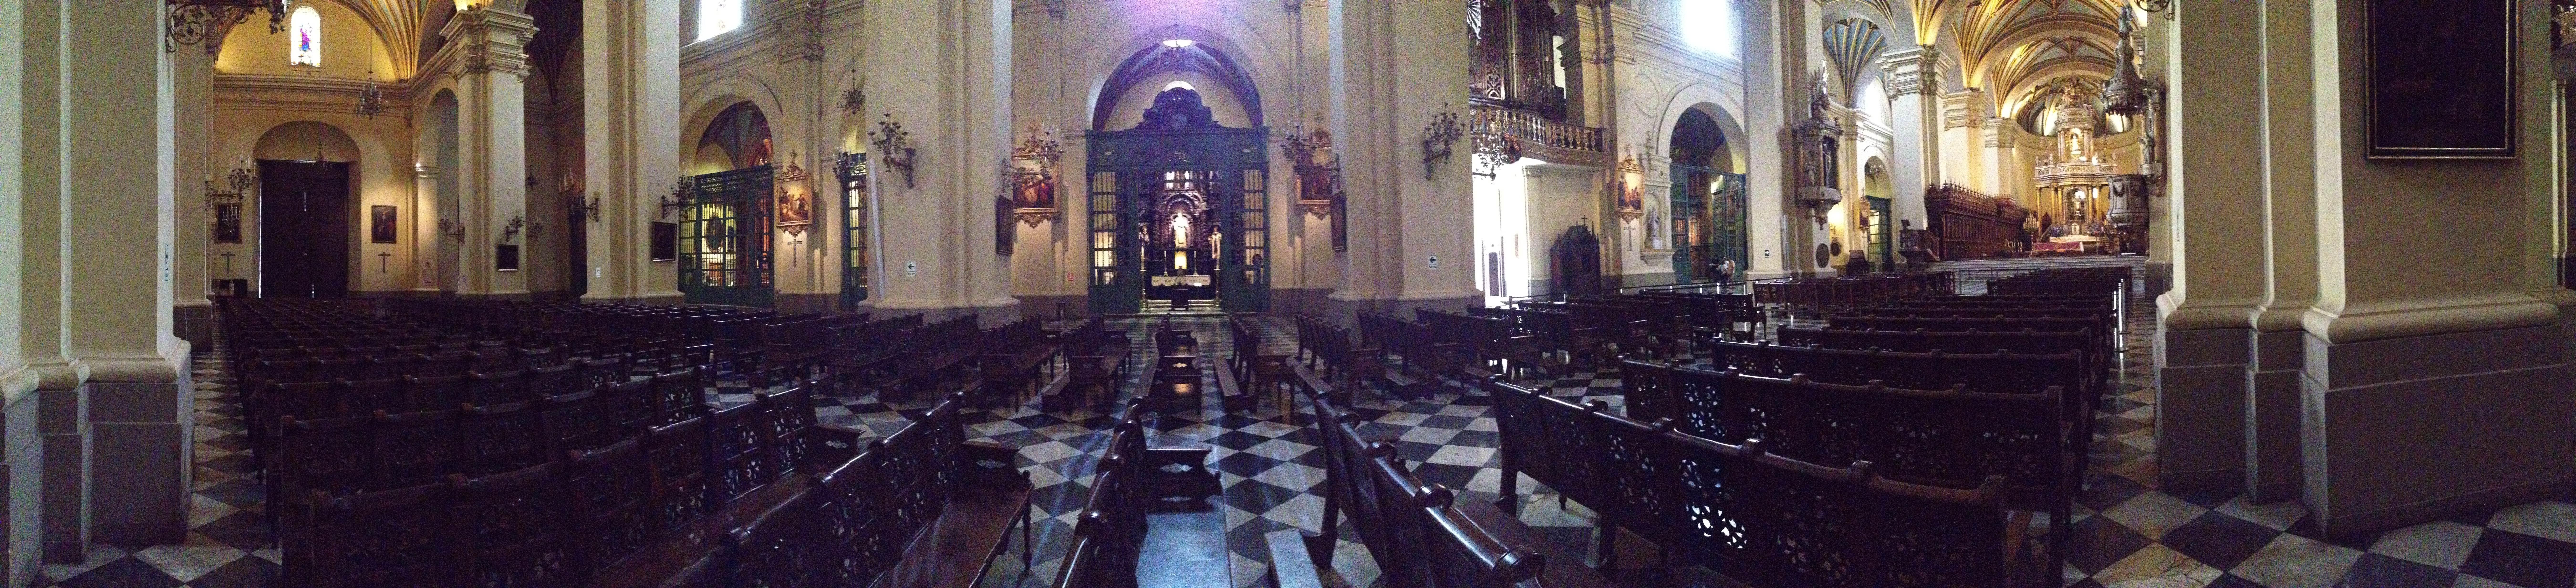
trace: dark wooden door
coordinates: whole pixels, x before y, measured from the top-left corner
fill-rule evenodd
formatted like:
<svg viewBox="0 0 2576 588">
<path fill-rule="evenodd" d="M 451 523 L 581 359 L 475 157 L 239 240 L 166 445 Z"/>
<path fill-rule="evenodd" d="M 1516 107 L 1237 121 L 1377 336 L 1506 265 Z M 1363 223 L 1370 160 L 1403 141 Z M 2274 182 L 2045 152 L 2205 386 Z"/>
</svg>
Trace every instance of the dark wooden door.
<svg viewBox="0 0 2576 588">
<path fill-rule="evenodd" d="M 351 174 L 348 162 L 259 161 L 261 179 L 260 294 L 264 297 L 293 298 L 326 298 L 347 296 L 349 288 L 349 256 L 354 224 L 350 210 Z"/>
</svg>

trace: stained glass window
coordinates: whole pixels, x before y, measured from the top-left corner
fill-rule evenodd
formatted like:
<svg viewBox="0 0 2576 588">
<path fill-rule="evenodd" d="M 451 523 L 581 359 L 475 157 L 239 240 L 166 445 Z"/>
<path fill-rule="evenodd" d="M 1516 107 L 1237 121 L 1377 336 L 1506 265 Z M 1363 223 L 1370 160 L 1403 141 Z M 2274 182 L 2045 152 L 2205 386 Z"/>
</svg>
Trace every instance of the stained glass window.
<svg viewBox="0 0 2576 588">
<path fill-rule="evenodd" d="M 743 0 L 701 0 L 699 6 L 697 40 L 705 40 L 738 28 L 743 22 Z"/>
<path fill-rule="evenodd" d="M 314 67 L 319 67 L 321 53 L 320 49 L 322 32 L 319 13 L 311 5 L 298 7 L 292 14 L 290 33 L 290 61 L 292 65 Z"/>
</svg>

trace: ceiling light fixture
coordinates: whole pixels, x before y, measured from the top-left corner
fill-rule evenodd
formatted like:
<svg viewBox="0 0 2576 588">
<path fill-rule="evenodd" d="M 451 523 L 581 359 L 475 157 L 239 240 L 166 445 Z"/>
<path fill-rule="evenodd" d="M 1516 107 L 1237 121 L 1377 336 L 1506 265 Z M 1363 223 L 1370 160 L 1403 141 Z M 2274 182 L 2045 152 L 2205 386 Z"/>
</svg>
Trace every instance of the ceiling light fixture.
<svg viewBox="0 0 2576 588">
<path fill-rule="evenodd" d="M 1185 48 L 1193 46 L 1195 44 L 1194 40 L 1183 38 L 1165 40 L 1160 43 L 1164 46 L 1171 48 Z"/>
</svg>

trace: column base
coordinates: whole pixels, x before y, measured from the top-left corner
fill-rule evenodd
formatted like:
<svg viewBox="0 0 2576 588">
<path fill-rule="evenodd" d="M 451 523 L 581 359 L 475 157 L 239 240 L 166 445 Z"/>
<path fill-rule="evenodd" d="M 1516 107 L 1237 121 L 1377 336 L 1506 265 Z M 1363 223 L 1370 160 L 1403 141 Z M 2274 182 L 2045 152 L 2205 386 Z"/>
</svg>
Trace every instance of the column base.
<svg viewBox="0 0 2576 588">
<path fill-rule="evenodd" d="M 216 314 L 215 309 L 211 302 L 201 301 L 192 301 L 174 305 L 172 309 L 174 335 L 190 342 L 195 349 L 212 349 L 213 324 Z"/>
<path fill-rule="evenodd" d="M 129 383 L 121 382 L 90 382 L 87 387 L 91 444 L 90 489 L 94 539 L 99 542 L 130 545 L 184 544 L 187 535 L 192 471 L 193 388 L 189 372 L 181 371 L 174 382 Z"/>
<path fill-rule="evenodd" d="M 2244 482 L 2249 490 L 2248 500 L 2256 505 L 2298 499 L 2300 481 L 2299 434 L 2300 378 L 2304 355 L 2304 331 L 2293 331 L 2252 332 L 2250 342 L 2252 363 L 2245 367 L 2248 391 L 2245 413 L 2247 475 Z"/>
<path fill-rule="evenodd" d="M 2565 328 L 2549 325 L 2336 344 L 2310 334 L 2304 341 L 2308 372 L 2303 380 L 2302 413 L 2303 501 L 2328 536 L 2348 537 L 2435 520 L 2445 516 L 2565 495 L 2576 483 L 2576 421 L 2576 397 L 2567 391 L 2576 374 L 2564 354 Z"/>
<path fill-rule="evenodd" d="M 829 313 L 837 310 L 840 295 L 836 293 L 782 293 L 773 295 L 773 303 L 776 311 L 792 313 Z"/>
<path fill-rule="evenodd" d="M 2245 477 L 2245 438 L 2246 375 L 2251 330 L 2244 327 L 2161 332 L 2155 348 L 2157 372 L 2156 434 L 2159 486 L 2166 489 L 2242 486 Z"/>
</svg>

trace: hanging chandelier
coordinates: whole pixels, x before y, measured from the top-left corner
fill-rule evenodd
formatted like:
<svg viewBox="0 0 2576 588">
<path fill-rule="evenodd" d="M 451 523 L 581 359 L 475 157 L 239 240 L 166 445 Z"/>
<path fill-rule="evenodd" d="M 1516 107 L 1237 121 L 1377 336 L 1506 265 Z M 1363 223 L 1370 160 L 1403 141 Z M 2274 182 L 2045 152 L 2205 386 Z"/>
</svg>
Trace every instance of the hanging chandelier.
<svg viewBox="0 0 2576 588">
<path fill-rule="evenodd" d="M 167 31 L 165 39 L 165 51 L 175 51 L 178 46 L 200 44 L 216 38 L 217 30 L 245 22 L 253 10 L 269 11 L 271 32 L 275 34 L 284 31 L 289 0 L 166 0 Z"/>
<path fill-rule="evenodd" d="M 354 112 L 367 118 L 372 119 L 384 110 L 385 101 L 382 91 L 373 79 L 373 73 L 371 69 L 369 77 L 359 94 Z"/>
</svg>

